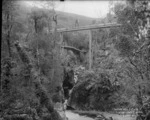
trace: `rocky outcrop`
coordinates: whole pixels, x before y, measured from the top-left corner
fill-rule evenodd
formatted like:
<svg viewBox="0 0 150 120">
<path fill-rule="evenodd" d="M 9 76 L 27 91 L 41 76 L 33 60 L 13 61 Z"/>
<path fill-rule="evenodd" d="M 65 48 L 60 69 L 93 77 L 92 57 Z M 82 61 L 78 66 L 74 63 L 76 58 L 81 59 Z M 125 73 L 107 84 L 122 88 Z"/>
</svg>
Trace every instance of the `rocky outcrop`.
<svg viewBox="0 0 150 120">
<path fill-rule="evenodd" d="M 78 81 L 73 88 L 69 101 L 68 105 L 76 109 L 84 110 L 88 110 L 93 109 L 100 110 L 104 111 L 108 109 L 111 109 L 112 101 L 111 102 L 111 97 L 113 94 L 114 90 L 112 85 L 110 81 L 108 76 L 102 73 L 98 76 L 93 72 L 91 72 L 85 71 L 79 79 Z"/>
<path fill-rule="evenodd" d="M 74 82 L 74 73 L 73 69 L 70 69 L 64 68 L 64 76 L 63 87 L 65 99 L 68 99 L 69 97 L 69 92 L 73 87 L 75 83 Z"/>
</svg>

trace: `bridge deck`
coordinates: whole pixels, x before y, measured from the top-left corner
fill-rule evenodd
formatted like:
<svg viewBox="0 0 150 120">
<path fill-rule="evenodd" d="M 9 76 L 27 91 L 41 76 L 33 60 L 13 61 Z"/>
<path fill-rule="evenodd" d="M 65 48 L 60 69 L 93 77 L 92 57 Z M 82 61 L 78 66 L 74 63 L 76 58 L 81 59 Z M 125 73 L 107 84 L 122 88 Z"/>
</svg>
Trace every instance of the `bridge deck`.
<svg viewBox="0 0 150 120">
<path fill-rule="evenodd" d="M 71 32 L 76 31 L 89 30 L 93 29 L 106 28 L 115 27 L 119 27 L 122 25 L 120 24 L 113 23 L 109 23 L 107 24 L 98 24 L 94 25 L 82 26 L 77 27 L 73 28 L 63 28 L 57 29 L 57 32 Z"/>
</svg>

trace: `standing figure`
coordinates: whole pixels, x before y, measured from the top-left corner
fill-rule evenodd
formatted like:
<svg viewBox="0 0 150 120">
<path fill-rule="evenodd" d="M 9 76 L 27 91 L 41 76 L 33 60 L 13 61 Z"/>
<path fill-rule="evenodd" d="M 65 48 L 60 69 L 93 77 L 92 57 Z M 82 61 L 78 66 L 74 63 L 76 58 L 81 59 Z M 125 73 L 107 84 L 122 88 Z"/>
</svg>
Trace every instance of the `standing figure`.
<svg viewBox="0 0 150 120">
<path fill-rule="evenodd" d="M 79 27 L 79 20 L 77 18 L 75 22 L 75 27 Z"/>
<path fill-rule="evenodd" d="M 54 13 L 53 20 L 57 26 L 57 14 L 55 14 Z"/>
</svg>

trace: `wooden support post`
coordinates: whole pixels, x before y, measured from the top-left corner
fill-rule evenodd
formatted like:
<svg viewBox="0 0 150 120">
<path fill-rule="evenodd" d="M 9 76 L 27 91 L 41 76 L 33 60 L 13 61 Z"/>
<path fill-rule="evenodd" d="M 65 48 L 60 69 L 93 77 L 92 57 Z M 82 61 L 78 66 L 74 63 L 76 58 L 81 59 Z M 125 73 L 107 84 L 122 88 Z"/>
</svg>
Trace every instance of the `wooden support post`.
<svg viewBox="0 0 150 120">
<path fill-rule="evenodd" d="M 60 42 L 62 45 L 63 41 L 63 33 L 61 31 L 60 36 Z"/>
<path fill-rule="evenodd" d="M 89 70 L 93 69 L 92 68 L 92 32 L 93 31 L 89 30 Z"/>
<path fill-rule="evenodd" d="M 60 36 L 60 49 L 62 51 L 60 51 L 62 55 L 64 52 L 64 48 L 61 47 L 63 43 L 63 33 L 61 31 Z"/>
</svg>

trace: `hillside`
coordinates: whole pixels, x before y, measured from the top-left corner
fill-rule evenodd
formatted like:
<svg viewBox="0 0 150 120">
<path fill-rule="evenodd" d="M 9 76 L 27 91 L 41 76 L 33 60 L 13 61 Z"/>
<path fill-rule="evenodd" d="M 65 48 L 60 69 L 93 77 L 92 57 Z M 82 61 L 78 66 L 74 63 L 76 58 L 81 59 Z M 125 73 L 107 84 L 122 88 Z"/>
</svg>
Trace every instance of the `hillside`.
<svg viewBox="0 0 150 120">
<path fill-rule="evenodd" d="M 92 24 L 92 21 L 95 20 L 96 20 L 96 19 L 84 16 L 71 13 L 62 12 L 58 11 L 55 12 L 58 14 L 58 24 L 62 25 L 64 27 L 74 27 L 76 19 L 80 20 L 79 21 L 79 26 L 82 26 Z"/>
<path fill-rule="evenodd" d="M 96 20 L 96 19 L 84 16 L 71 13 L 62 12 L 60 11 L 56 11 L 57 15 L 58 13 L 58 19 L 57 17 L 58 21 L 58 27 L 67 27 L 65 28 L 70 27 L 74 27 L 76 19 L 78 19 L 79 23 L 79 26 L 82 26 L 92 24 L 92 21 L 95 20 Z M 30 13 L 32 8 L 31 6 L 23 5 L 21 5 L 20 10 L 20 14 L 22 19 L 25 20 L 28 13 Z M 49 11 L 49 10 L 43 8 L 41 9 L 47 12 L 47 13 L 51 14 Z"/>
</svg>

